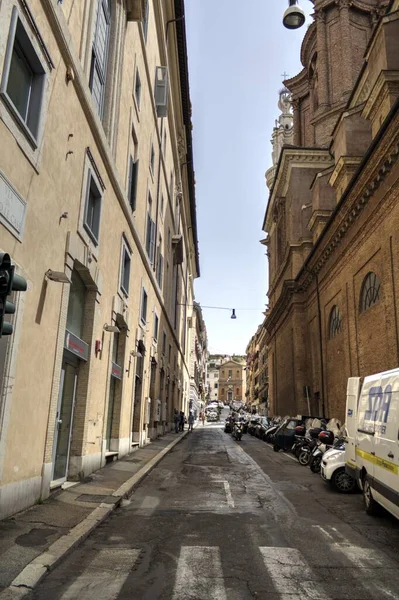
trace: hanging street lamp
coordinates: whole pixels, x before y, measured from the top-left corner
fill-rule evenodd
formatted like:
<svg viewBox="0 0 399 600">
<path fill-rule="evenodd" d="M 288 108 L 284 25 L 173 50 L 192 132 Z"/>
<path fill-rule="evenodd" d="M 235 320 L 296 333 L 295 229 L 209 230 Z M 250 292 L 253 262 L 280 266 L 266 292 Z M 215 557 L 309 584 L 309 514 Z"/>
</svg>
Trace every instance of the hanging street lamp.
<svg viewBox="0 0 399 600">
<path fill-rule="evenodd" d="M 289 0 L 289 6 L 284 13 L 283 18 L 283 25 L 288 29 L 294 30 L 298 29 L 304 25 L 306 18 L 305 12 L 303 10 L 299 5 L 297 0 Z"/>
</svg>

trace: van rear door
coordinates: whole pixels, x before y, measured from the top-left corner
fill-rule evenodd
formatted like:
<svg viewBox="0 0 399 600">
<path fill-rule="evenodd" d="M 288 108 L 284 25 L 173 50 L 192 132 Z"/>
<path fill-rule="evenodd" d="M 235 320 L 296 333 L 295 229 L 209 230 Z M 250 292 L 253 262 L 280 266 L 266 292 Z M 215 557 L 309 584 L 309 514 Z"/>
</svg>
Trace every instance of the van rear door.
<svg viewBox="0 0 399 600">
<path fill-rule="evenodd" d="M 399 415 L 399 369 L 382 374 L 380 383 L 379 396 L 375 402 L 373 415 L 375 426 L 374 444 L 375 454 L 374 479 L 372 486 L 375 490 L 375 498 L 392 513 L 399 518 L 399 485 L 398 481 L 399 461 L 398 433 Z"/>
<path fill-rule="evenodd" d="M 374 439 L 375 435 L 373 409 L 376 394 L 378 394 L 380 383 L 380 375 L 374 375 L 365 378 L 360 393 L 358 408 L 356 434 L 356 442 L 355 446 L 357 470 L 360 471 L 364 468 L 367 473 L 368 479 L 372 482 L 374 475 L 375 456 Z"/>
<path fill-rule="evenodd" d="M 347 471 L 352 477 L 356 478 L 356 450 L 355 446 L 356 442 L 357 424 L 358 399 L 362 381 L 359 377 L 348 378 L 346 402 L 346 429 L 347 441 L 345 444 L 345 459 Z"/>
</svg>

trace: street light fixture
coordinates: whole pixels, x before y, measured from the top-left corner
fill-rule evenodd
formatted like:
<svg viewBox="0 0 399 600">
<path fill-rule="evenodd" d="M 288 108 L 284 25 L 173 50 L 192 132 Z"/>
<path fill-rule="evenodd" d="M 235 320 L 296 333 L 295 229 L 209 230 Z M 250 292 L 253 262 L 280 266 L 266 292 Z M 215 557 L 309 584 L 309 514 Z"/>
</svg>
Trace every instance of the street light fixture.
<svg viewBox="0 0 399 600">
<path fill-rule="evenodd" d="M 289 0 L 289 6 L 286 10 L 283 16 L 283 25 L 288 29 L 294 30 L 298 29 L 304 25 L 306 18 L 305 13 L 302 8 L 298 4 L 298 0 Z"/>
</svg>

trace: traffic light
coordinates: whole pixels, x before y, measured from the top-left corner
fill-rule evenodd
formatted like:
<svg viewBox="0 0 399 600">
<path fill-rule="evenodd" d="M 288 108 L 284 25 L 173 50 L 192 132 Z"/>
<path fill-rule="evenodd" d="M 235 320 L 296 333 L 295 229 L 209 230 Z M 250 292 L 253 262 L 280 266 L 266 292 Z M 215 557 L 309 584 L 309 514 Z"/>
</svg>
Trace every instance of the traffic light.
<svg viewBox="0 0 399 600">
<path fill-rule="evenodd" d="M 13 328 L 12 324 L 8 322 L 4 322 L 4 315 L 9 314 L 14 314 L 16 309 L 15 304 L 6 298 L 14 291 L 27 291 L 27 282 L 22 276 L 15 274 L 15 266 L 11 264 L 11 260 L 9 254 L 5 253 L 0 253 L 0 338 L 4 335 L 11 335 L 13 332 Z"/>
</svg>

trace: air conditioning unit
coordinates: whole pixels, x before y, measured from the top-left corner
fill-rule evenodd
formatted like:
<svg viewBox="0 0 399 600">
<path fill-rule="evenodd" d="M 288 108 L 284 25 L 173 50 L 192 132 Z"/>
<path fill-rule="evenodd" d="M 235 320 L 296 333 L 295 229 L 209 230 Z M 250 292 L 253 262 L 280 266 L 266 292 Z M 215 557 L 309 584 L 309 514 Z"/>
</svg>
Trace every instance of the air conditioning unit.
<svg viewBox="0 0 399 600">
<path fill-rule="evenodd" d="M 167 67 L 159 66 L 156 69 L 156 73 L 154 95 L 157 113 L 158 117 L 167 117 L 168 99 L 168 71 Z"/>
<path fill-rule="evenodd" d="M 172 237 L 173 255 L 173 260 L 175 265 L 182 264 L 183 262 L 183 240 L 182 235 L 173 235 Z"/>
</svg>

